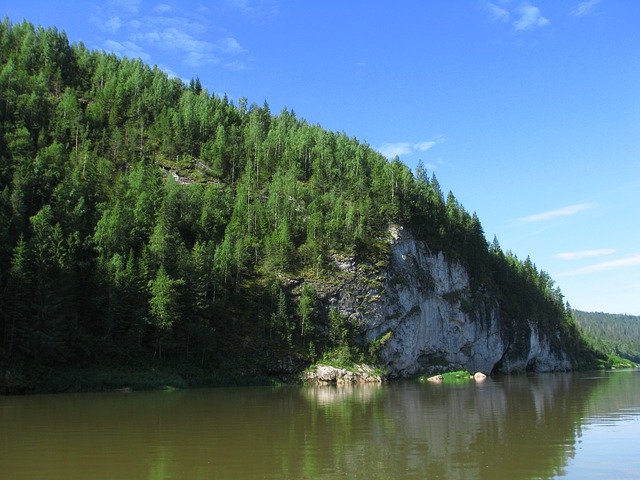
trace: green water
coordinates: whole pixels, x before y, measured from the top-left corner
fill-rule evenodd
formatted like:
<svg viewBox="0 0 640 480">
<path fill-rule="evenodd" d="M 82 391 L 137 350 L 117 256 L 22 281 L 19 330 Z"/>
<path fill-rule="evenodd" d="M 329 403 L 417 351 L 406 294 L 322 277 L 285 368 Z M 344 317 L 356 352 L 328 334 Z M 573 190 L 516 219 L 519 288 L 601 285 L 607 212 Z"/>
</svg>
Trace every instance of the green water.
<svg viewBox="0 0 640 480">
<path fill-rule="evenodd" d="M 0 398 L 0 479 L 341 479 L 531 479 L 535 478 L 640 479 L 640 371 L 498 377 L 477 385 L 434 385 L 408 382 L 349 388 L 265 387 L 156 392 L 44 395 Z"/>
</svg>

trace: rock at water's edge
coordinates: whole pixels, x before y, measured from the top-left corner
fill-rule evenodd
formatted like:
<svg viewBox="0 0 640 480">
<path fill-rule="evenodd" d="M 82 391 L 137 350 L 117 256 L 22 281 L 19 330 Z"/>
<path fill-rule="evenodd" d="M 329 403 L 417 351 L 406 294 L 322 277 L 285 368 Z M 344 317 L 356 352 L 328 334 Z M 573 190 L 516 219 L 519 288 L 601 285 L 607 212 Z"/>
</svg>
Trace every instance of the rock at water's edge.
<svg viewBox="0 0 640 480">
<path fill-rule="evenodd" d="M 325 384 L 335 384 L 339 385 L 346 384 L 371 383 L 381 383 L 383 379 L 382 375 L 375 374 L 373 368 L 367 365 L 356 365 L 355 371 L 324 365 L 317 365 L 315 370 L 310 370 L 304 373 L 303 380 L 310 383 Z"/>
<path fill-rule="evenodd" d="M 474 380 L 477 382 L 481 382 L 485 380 L 487 376 L 484 373 L 480 372 L 476 372 L 473 376 Z"/>
</svg>

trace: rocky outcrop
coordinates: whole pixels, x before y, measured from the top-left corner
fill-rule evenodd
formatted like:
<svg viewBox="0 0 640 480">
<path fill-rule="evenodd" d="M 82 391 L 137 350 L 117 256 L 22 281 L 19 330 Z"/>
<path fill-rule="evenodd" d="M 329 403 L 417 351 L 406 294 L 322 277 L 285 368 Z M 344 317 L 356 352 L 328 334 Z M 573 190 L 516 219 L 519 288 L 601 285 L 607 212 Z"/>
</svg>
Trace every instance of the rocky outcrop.
<svg viewBox="0 0 640 480">
<path fill-rule="evenodd" d="M 487 377 L 488 376 L 481 372 L 477 372 L 473 375 L 473 379 L 477 382 L 481 382 L 485 380 L 486 380 Z"/>
<path fill-rule="evenodd" d="M 391 377 L 402 377 L 424 372 L 428 373 L 453 368 L 488 374 L 496 371 L 507 373 L 530 371 L 541 372 L 570 370 L 572 365 L 566 353 L 551 347 L 562 340 L 551 343 L 549 333 L 540 331 L 532 321 L 521 320 L 517 332 L 506 328 L 506 322 L 515 320 L 502 318 L 498 302 L 487 293 L 471 292 L 469 274 L 461 264 L 449 260 L 440 252 L 431 252 L 425 244 L 400 227 L 390 229 L 390 248 L 387 266 L 364 281 L 355 264 L 344 261 L 339 264 L 346 277 L 341 286 L 328 293 L 325 299 L 360 328 L 364 341 L 368 343 L 385 338 L 378 351 Z"/>
<path fill-rule="evenodd" d="M 377 383 L 381 383 L 384 378 L 380 375 L 376 374 L 372 368 L 366 365 L 356 365 L 354 370 L 350 370 L 324 365 L 317 365 L 316 367 L 305 372 L 303 376 L 303 380 L 310 383 L 323 384 L 338 384 Z"/>
</svg>

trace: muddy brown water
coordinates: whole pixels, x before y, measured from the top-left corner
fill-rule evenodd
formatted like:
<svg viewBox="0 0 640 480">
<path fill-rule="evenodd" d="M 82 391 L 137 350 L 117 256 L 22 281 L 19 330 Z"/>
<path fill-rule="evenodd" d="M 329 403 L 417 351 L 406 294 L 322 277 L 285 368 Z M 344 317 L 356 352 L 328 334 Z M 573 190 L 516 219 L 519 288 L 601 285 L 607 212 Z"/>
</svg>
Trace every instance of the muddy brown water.
<svg viewBox="0 0 640 480">
<path fill-rule="evenodd" d="M 640 371 L 622 371 L 498 377 L 467 385 L 433 385 L 416 381 L 353 387 L 286 387 L 226 388 L 164 392 L 94 393 L 0 397 L 0 480 L 39 479 L 149 479 L 519 479 L 640 479 Z"/>
</svg>

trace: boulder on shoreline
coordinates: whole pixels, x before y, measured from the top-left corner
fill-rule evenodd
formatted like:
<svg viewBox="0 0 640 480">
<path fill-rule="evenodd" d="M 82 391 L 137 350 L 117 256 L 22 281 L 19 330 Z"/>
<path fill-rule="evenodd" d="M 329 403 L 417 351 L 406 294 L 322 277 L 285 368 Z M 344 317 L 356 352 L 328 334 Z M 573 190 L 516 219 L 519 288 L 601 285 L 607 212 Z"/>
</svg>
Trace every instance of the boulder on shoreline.
<svg viewBox="0 0 640 480">
<path fill-rule="evenodd" d="M 323 384 L 334 384 L 339 385 L 348 384 L 371 383 L 381 383 L 384 378 L 380 375 L 375 373 L 373 368 L 367 365 L 355 365 L 355 369 L 351 370 L 325 365 L 317 365 L 314 369 L 306 371 L 303 375 L 303 380 L 310 383 Z"/>
<path fill-rule="evenodd" d="M 487 377 L 488 376 L 481 372 L 476 372 L 473 376 L 473 377 L 476 382 L 480 382 L 484 381 Z"/>
</svg>

